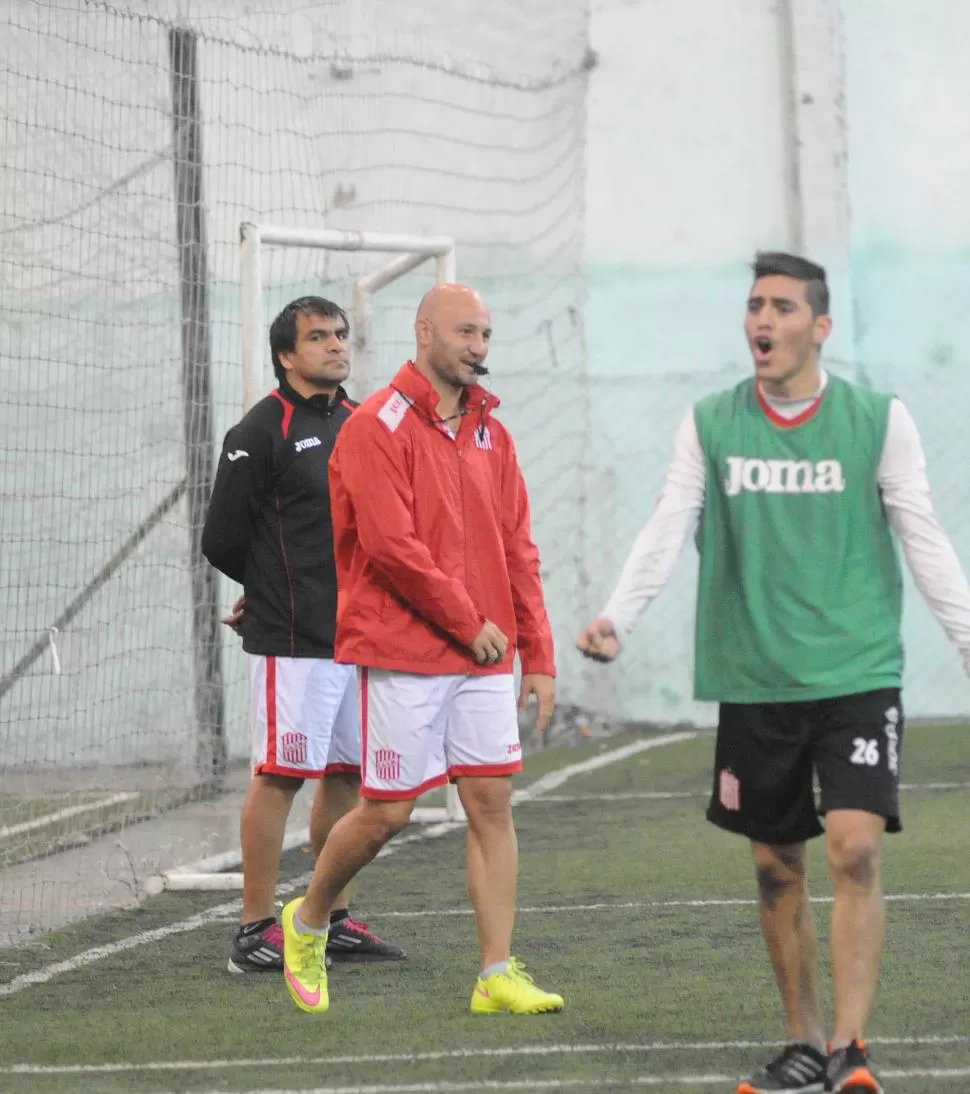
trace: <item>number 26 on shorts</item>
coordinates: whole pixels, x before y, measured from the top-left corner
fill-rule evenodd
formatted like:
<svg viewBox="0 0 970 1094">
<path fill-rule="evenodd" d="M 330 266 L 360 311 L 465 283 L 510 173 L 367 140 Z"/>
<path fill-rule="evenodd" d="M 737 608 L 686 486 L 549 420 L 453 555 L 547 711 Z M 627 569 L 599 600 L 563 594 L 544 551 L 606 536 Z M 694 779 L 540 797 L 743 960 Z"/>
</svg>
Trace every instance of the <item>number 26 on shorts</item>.
<svg viewBox="0 0 970 1094">
<path fill-rule="evenodd" d="M 878 740 L 858 737 L 852 741 L 853 749 L 850 759 L 853 764 L 857 765 L 878 766 L 880 759 L 879 744 Z"/>
</svg>

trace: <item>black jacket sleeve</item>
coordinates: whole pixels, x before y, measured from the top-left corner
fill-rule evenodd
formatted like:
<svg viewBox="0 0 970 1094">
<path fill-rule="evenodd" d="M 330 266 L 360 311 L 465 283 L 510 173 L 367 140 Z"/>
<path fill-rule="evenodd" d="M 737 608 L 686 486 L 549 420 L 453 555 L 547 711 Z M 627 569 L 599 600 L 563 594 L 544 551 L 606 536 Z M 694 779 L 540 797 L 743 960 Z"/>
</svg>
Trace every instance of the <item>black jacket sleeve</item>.
<svg viewBox="0 0 970 1094">
<path fill-rule="evenodd" d="M 256 424 L 242 421 L 226 434 L 202 533 L 202 552 L 214 567 L 239 584 L 244 582 L 247 558 L 253 531 L 254 518 L 266 492 L 272 458 L 272 443 L 266 431 Z"/>
</svg>

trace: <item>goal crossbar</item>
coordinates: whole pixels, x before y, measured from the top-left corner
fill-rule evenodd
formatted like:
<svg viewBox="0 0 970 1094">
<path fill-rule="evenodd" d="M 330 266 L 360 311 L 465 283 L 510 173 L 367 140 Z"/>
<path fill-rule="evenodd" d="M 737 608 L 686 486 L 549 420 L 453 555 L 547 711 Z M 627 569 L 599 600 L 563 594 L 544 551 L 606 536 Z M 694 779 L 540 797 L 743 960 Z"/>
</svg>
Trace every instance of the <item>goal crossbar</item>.
<svg viewBox="0 0 970 1094">
<path fill-rule="evenodd" d="M 354 286 L 354 349 L 358 359 L 355 370 L 361 383 L 368 379 L 371 336 L 371 298 L 375 293 L 429 260 L 435 259 L 437 283 L 454 282 L 456 277 L 455 243 L 451 237 L 351 231 L 319 228 L 296 228 L 243 221 L 240 225 L 240 266 L 243 380 L 244 384 L 244 409 L 248 410 L 265 393 L 263 376 L 264 340 L 261 306 L 262 292 L 262 248 L 266 246 L 393 254 L 399 257 L 357 279 Z"/>
<path fill-rule="evenodd" d="M 453 283 L 456 279 L 455 241 L 452 237 L 335 230 L 323 228 L 297 228 L 244 221 L 240 225 L 241 344 L 243 371 L 243 406 L 247 412 L 266 392 L 264 373 L 266 346 L 262 313 L 263 287 L 263 248 L 276 247 L 379 253 L 396 256 L 355 279 L 353 287 L 353 371 L 358 383 L 364 386 L 372 379 L 372 299 L 377 292 L 429 261 L 434 260 L 436 283 Z M 241 875 L 227 873 L 229 858 L 215 869 L 173 870 L 166 886 L 192 887 L 194 880 L 201 887 L 238 887 Z M 438 820 L 461 821 L 466 817 L 454 785 L 448 784 L 444 809 L 415 808 L 413 820 L 430 824 Z M 230 856 L 235 864 L 236 852 Z"/>
<path fill-rule="evenodd" d="M 330 229 L 303 229 L 272 225 L 258 225 L 243 221 L 241 232 L 244 239 L 247 233 L 257 232 L 263 244 L 348 251 L 366 251 L 392 253 L 413 253 L 431 257 L 447 254 L 455 248 L 452 237 L 361 232 Z"/>
</svg>

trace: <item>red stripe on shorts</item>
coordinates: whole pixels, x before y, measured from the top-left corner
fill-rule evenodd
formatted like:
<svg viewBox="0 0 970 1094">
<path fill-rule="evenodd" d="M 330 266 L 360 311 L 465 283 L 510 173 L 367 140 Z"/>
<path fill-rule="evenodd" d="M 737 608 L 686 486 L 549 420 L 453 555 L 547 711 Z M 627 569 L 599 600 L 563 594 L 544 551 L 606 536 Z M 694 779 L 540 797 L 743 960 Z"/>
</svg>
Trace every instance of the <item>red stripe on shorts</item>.
<svg viewBox="0 0 970 1094">
<path fill-rule="evenodd" d="M 267 745 L 266 764 L 275 766 L 277 762 L 277 719 L 276 678 L 276 657 L 267 655 L 266 662 L 266 699 L 267 721 Z"/>
<path fill-rule="evenodd" d="M 406 801 L 415 799 L 431 790 L 447 785 L 448 781 L 447 775 L 442 774 L 426 781 L 417 787 L 406 789 L 394 789 L 390 790 L 368 787 L 362 783 L 360 796 L 365 799 L 381 801 Z"/>
<path fill-rule="evenodd" d="M 368 698 L 368 669 L 364 666 L 360 671 L 360 708 L 361 730 L 361 778 L 362 784 L 366 782 L 367 770 L 368 738 L 369 705 Z"/>
<path fill-rule="evenodd" d="M 494 777 L 505 776 L 517 773 L 523 769 L 522 760 L 516 760 L 511 762 L 503 764 L 475 765 L 454 765 L 448 768 L 448 776 L 451 781 L 463 777 Z"/>
<path fill-rule="evenodd" d="M 359 777 L 361 772 L 360 765 L 341 762 L 327 763 L 323 773 L 326 776 L 333 774 L 349 774 Z"/>
</svg>

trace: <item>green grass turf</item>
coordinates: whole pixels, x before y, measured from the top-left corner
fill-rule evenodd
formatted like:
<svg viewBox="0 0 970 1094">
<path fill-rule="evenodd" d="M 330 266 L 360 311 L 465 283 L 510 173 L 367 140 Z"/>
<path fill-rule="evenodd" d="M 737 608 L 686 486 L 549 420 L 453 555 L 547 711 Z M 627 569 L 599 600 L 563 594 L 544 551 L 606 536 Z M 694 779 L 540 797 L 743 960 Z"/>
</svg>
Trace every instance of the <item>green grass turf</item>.
<svg viewBox="0 0 970 1094">
<path fill-rule="evenodd" d="M 525 803 L 515 812 L 521 851 L 520 907 L 605 903 L 597 911 L 521 911 L 516 946 L 541 984 L 563 990 L 568 1004 L 563 1015 L 493 1020 L 473 1018 L 465 1012 L 477 965 L 473 919 L 468 915 L 407 915 L 416 912 L 467 911 L 461 832 L 409 846 L 367 868 L 356 886 L 356 904 L 379 930 L 408 948 L 410 960 L 397 966 L 338 966 L 331 974 L 332 1010 L 327 1016 L 305 1016 L 294 1009 L 278 977 L 233 978 L 225 972 L 230 920 L 134 949 L 0 1001 L 0 1068 L 19 1062 L 47 1065 L 290 1057 L 330 1058 L 327 1062 L 211 1070 L 56 1076 L 0 1075 L 0 1089 L 10 1094 L 254 1090 L 439 1082 L 574 1081 L 595 1092 L 610 1077 L 744 1073 L 765 1056 L 766 1049 L 564 1052 L 528 1056 L 337 1062 L 334 1057 L 565 1045 L 646 1045 L 657 1042 L 769 1041 L 784 1034 L 753 905 L 662 906 L 668 900 L 752 899 L 751 861 L 744 841 L 719 832 L 703 821 L 703 797 L 679 799 Z M 888 944 L 872 1037 L 964 1037 L 951 1044 L 874 1046 L 883 1068 L 970 1068 L 970 900 L 890 903 Z M 885 883 L 888 893 L 970 892 L 970 791 L 914 790 L 903 795 L 905 833 L 888 841 Z M 659 748 L 564 784 L 559 796 L 677 790 L 706 792 L 712 744 L 710 736 L 692 742 Z M 226 894 L 164 894 L 134 913 L 104 917 L 45 938 L 48 949 L 2 953 L 2 978 L 110 939 L 172 921 L 226 900 Z M 965 728 L 909 729 L 903 772 L 904 782 L 955 781 L 970 770 L 970 735 Z M 547 769 L 600 753 L 602 744 L 589 741 L 579 748 L 545 753 L 529 765 L 526 782 Z M 915 1094 L 970 1089 L 970 1075 L 944 1083 L 930 1078 L 897 1080 L 888 1089 Z M 820 844 L 813 851 L 817 895 L 829 893 Z M 307 868 L 308 857 L 293 851 L 285 866 L 291 876 Z M 831 905 L 815 907 L 824 948 Z M 671 1091 L 731 1090 L 728 1085 L 670 1085 Z"/>
</svg>

